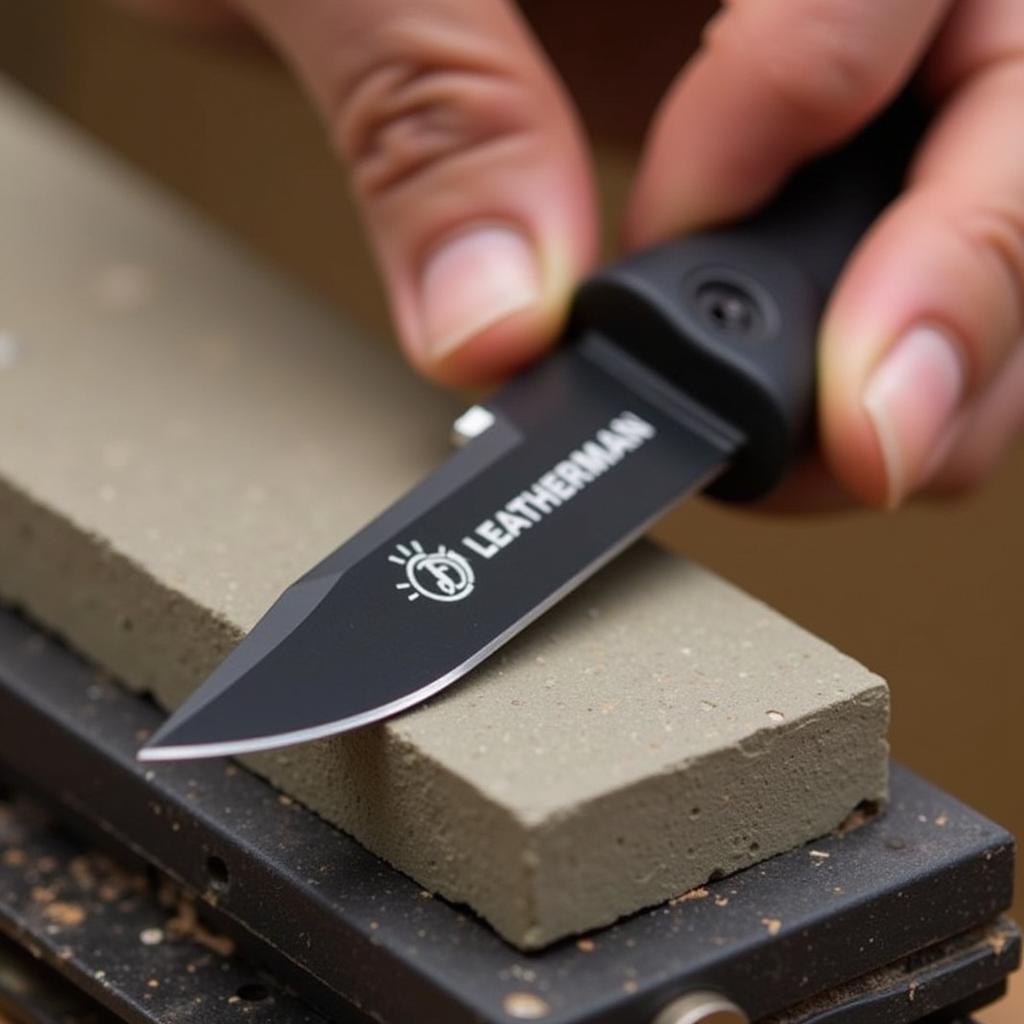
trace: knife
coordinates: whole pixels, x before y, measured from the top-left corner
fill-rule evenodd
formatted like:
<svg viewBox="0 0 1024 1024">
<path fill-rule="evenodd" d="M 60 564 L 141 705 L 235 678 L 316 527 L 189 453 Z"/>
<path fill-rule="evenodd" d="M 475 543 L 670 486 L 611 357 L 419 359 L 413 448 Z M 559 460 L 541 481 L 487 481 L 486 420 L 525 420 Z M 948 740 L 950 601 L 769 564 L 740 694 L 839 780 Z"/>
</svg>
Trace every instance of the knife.
<svg viewBox="0 0 1024 1024">
<path fill-rule="evenodd" d="M 923 119 L 905 96 L 849 144 L 798 172 L 769 207 L 741 224 L 676 239 L 597 272 L 577 292 L 563 344 L 455 422 L 461 448 L 427 478 L 285 591 L 241 643 L 138 753 L 146 761 L 234 755 L 324 738 L 406 710 L 455 682 L 621 551 L 680 499 L 701 489 L 727 500 L 749 501 L 765 495 L 779 482 L 813 436 L 816 331 L 828 293 L 856 241 L 898 190 Z"/>
</svg>

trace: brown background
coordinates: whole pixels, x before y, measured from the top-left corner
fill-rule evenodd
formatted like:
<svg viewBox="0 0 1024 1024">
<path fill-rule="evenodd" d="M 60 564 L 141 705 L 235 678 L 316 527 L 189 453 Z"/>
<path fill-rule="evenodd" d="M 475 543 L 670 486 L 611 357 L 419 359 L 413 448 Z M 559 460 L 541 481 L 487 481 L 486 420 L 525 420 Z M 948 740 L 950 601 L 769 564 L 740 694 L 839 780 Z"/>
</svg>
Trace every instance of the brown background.
<svg viewBox="0 0 1024 1024">
<path fill-rule="evenodd" d="M 729 577 L 887 677 L 894 695 L 893 741 L 895 756 L 1020 834 L 1024 829 L 1024 673 L 1019 642 L 1024 631 L 1024 446 L 1019 445 L 997 479 L 980 494 L 952 503 L 919 505 L 893 516 L 864 513 L 823 520 L 766 518 L 700 503 L 681 510 L 658 530 L 664 540 Z M 244 38 L 208 38 L 154 29 L 89 0 L 0 0 L 0 67 L 34 88 L 81 125 L 193 202 L 281 267 L 387 338 L 383 304 L 345 190 L 343 175 L 330 157 L 316 121 L 289 78 L 258 45 Z M 532 4 L 535 21 L 547 9 L 542 31 L 596 128 L 608 221 L 621 200 L 637 130 L 630 115 L 648 106 L 693 43 L 695 5 L 654 3 L 646 18 L 636 17 L 637 0 L 626 28 L 616 20 L 622 4 L 591 1 L 588 5 Z M 653 39 L 629 33 L 653 20 L 660 26 Z M 1019 1021 L 1021 1013 L 1008 1008 L 986 1019 Z"/>
</svg>

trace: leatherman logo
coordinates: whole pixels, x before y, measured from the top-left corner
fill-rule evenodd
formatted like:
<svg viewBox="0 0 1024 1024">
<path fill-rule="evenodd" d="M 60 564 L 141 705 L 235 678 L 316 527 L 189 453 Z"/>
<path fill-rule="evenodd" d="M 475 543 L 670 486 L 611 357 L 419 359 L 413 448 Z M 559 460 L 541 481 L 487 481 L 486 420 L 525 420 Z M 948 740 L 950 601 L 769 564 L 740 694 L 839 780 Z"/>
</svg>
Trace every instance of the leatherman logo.
<svg viewBox="0 0 1024 1024">
<path fill-rule="evenodd" d="M 397 554 L 389 555 L 389 560 L 404 569 L 405 580 L 396 584 L 396 589 L 407 592 L 408 600 L 413 601 L 422 596 L 438 601 L 451 602 L 463 599 L 473 591 L 475 579 L 473 571 L 465 557 L 442 546 L 431 552 L 426 551 L 418 541 L 411 541 L 409 545 L 400 544 L 396 546 Z"/>
<path fill-rule="evenodd" d="M 635 414 L 627 411 L 618 416 L 592 438 L 570 453 L 531 485 L 478 525 L 472 533 L 463 538 L 463 546 L 486 560 L 492 558 L 558 508 L 568 502 L 595 480 L 656 435 L 655 427 Z"/>
<path fill-rule="evenodd" d="M 656 428 L 633 412 L 625 411 L 555 465 L 462 538 L 461 545 L 467 553 L 490 560 L 605 473 L 657 434 Z M 405 578 L 395 586 L 406 593 L 410 601 L 423 596 L 439 601 L 451 602 L 463 599 L 474 590 L 475 574 L 466 556 L 442 545 L 429 552 L 416 540 L 400 545 L 388 559 L 403 568 Z"/>
</svg>

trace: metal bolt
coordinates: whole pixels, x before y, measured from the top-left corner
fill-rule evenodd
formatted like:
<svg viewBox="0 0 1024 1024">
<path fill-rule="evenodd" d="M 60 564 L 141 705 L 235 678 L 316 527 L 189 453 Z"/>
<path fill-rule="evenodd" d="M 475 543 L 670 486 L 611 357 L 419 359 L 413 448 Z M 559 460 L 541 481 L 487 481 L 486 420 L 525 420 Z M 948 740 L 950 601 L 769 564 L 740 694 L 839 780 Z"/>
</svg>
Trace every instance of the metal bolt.
<svg viewBox="0 0 1024 1024">
<path fill-rule="evenodd" d="M 650 1024 L 750 1024 L 748 1016 L 731 1001 L 720 995 L 708 992 L 695 992 L 679 998 L 666 1005 Z"/>
</svg>

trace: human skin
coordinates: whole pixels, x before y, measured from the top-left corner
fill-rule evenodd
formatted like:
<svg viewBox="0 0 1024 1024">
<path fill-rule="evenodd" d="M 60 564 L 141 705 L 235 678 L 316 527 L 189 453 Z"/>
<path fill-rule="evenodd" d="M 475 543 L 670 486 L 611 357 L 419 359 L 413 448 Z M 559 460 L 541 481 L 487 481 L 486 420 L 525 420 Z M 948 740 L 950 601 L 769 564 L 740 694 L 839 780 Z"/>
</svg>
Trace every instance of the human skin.
<svg viewBox="0 0 1024 1024">
<path fill-rule="evenodd" d="M 621 234 L 627 250 L 739 216 L 762 205 L 799 164 L 857 132 L 916 74 L 937 115 L 912 164 L 904 192 L 881 216 L 853 254 L 829 302 L 819 340 L 820 451 L 793 474 L 771 505 L 814 511 L 858 502 L 892 508 L 915 494 L 940 494 L 975 487 L 1024 431 L 1024 4 L 1017 0 L 908 0 L 881 4 L 850 0 L 731 0 L 715 15 L 660 101 L 646 135 Z M 424 375 L 456 387 L 492 382 L 534 359 L 555 342 L 574 285 L 596 262 L 598 227 L 591 166 L 579 118 L 558 74 L 514 4 L 501 0 L 121 0 L 136 8 L 196 24 L 247 23 L 278 51 L 307 89 L 349 174 L 390 298 L 396 329 L 407 357 Z M 654 38 L 660 25 L 654 16 L 645 27 Z M 627 16 L 644 18 L 643 0 Z"/>
</svg>

